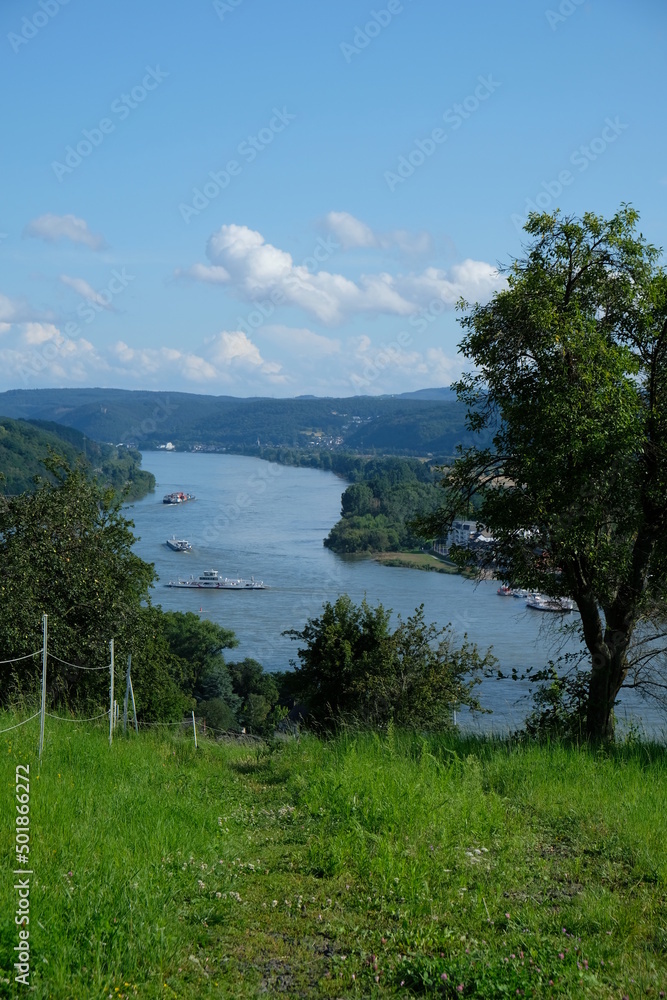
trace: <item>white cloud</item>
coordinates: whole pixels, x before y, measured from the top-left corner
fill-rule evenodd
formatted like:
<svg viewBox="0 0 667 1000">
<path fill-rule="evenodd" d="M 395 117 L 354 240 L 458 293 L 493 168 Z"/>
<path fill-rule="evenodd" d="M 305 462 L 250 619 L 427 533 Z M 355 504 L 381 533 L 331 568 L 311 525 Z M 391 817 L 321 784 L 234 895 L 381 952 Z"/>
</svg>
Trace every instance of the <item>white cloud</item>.
<svg viewBox="0 0 667 1000">
<path fill-rule="evenodd" d="M 370 227 L 347 212 L 335 212 L 331 211 L 325 217 L 324 222 L 328 230 L 341 242 L 343 249 L 347 249 L 378 246 L 378 240 L 376 235 Z"/>
<path fill-rule="evenodd" d="M 432 250 L 432 238 L 428 232 L 411 233 L 406 230 L 395 230 L 385 234 L 376 232 L 368 225 L 347 212 L 335 212 L 331 211 L 324 217 L 324 225 L 340 242 L 344 250 L 359 248 L 376 248 L 385 250 L 396 249 L 408 254 L 425 254 Z"/>
<path fill-rule="evenodd" d="M 440 298 L 446 305 L 454 306 L 461 297 L 473 301 L 484 301 L 491 297 L 493 293 L 504 285 L 505 280 L 495 267 L 485 262 L 466 259 L 462 263 L 454 265 L 447 271 L 430 266 L 420 275 L 397 277 L 397 286 L 403 295 L 424 305 Z"/>
<path fill-rule="evenodd" d="M 285 377 L 282 373 L 282 366 L 277 362 L 268 362 L 262 357 L 258 348 L 243 331 L 223 331 L 213 337 L 207 339 L 206 343 L 212 360 L 218 369 L 227 370 L 238 369 L 257 370 L 272 381 L 283 381 Z"/>
<path fill-rule="evenodd" d="M 101 234 L 95 234 L 90 231 L 86 221 L 71 214 L 60 216 L 48 213 L 33 220 L 24 227 L 23 236 L 41 239 L 46 242 L 53 243 L 66 239 L 74 243 L 81 244 L 94 251 L 98 251 L 106 247 L 106 242 Z"/>
<path fill-rule="evenodd" d="M 295 328 L 277 324 L 262 326 L 262 335 L 267 337 L 283 348 L 299 354 L 303 358 L 326 356 L 338 354 L 341 350 L 341 344 L 339 340 L 326 337 L 316 333 L 306 328 Z"/>
<path fill-rule="evenodd" d="M 270 302 L 274 311 L 276 306 L 296 306 L 326 325 L 337 325 L 354 316 L 366 314 L 404 316 L 413 314 L 438 299 L 452 308 L 460 297 L 482 300 L 489 297 L 504 281 L 491 264 L 469 260 L 454 266 L 448 271 L 432 267 L 419 274 L 393 275 L 385 271 L 373 274 L 362 274 L 356 282 L 341 274 L 321 270 L 313 273 L 302 265 L 295 265 L 291 254 L 266 242 L 260 233 L 247 227 L 232 224 L 223 226 L 208 239 L 207 255 L 212 265 L 196 264 L 189 269 L 176 271 L 176 276 L 229 287 L 238 296 L 248 302 Z M 358 240 L 365 239 L 365 231 L 350 215 L 343 220 L 349 240 L 356 231 Z"/>
<path fill-rule="evenodd" d="M 194 264 L 190 268 L 184 269 L 176 269 L 174 276 L 177 278 L 191 278 L 204 283 L 217 284 L 227 284 L 230 280 L 230 276 L 224 267 L 216 266 L 209 266 L 201 264 Z"/>
<path fill-rule="evenodd" d="M 99 306 L 99 307 L 113 312 L 114 310 L 109 301 L 94 289 L 84 278 L 72 277 L 63 274 L 59 276 L 61 282 L 72 289 L 83 298 L 87 301 Z"/>
<path fill-rule="evenodd" d="M 53 324 L 47 324 L 35 322 L 24 323 L 22 327 L 21 339 L 23 343 L 29 346 L 40 345 L 49 341 L 57 340 L 60 335 L 58 328 Z"/>
</svg>

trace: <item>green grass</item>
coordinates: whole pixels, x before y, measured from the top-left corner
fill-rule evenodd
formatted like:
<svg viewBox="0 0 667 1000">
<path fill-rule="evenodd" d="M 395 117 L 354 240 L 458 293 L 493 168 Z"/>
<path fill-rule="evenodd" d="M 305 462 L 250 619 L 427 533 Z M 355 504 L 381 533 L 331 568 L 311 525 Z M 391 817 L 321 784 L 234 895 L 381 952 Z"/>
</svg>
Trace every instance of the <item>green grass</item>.
<svg viewBox="0 0 667 1000">
<path fill-rule="evenodd" d="M 2 878 L 0 882 L 0 997 L 79 998 L 358 997 L 579 997 L 603 1000 L 659 996 L 667 987 L 667 750 L 635 743 L 602 752 L 455 737 L 426 739 L 416 735 L 344 736 L 327 743 L 309 737 L 268 750 L 204 742 L 196 752 L 191 740 L 159 731 L 116 739 L 111 749 L 104 729 L 47 720 L 47 740 L 40 773 L 36 758 L 38 720 L 0 738 Z M 14 910 L 14 780 L 18 763 L 31 764 L 31 992 L 13 984 Z"/>
<path fill-rule="evenodd" d="M 443 573 L 456 574 L 460 571 L 454 566 L 444 562 L 437 557 L 427 553 L 419 552 L 402 552 L 398 553 L 378 553 L 373 558 L 384 565 L 390 566 L 412 568 L 420 570 L 433 571 Z"/>
</svg>

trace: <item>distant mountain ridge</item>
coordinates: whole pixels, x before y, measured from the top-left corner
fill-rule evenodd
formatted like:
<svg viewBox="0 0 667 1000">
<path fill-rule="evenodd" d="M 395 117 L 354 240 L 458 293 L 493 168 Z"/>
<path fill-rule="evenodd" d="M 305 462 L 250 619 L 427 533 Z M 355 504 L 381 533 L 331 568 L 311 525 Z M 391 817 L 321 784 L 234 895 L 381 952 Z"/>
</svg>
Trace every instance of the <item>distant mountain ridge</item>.
<svg viewBox="0 0 667 1000">
<path fill-rule="evenodd" d="M 457 445 L 473 441 L 465 426 L 465 408 L 448 388 L 420 390 L 395 396 L 307 397 L 280 399 L 265 397 L 242 398 L 177 392 L 92 388 L 74 389 L 21 389 L 0 393 L 0 413 L 13 418 L 53 421 L 76 429 L 98 441 L 122 443 L 150 450 L 170 441 L 179 449 L 251 451 L 259 446 L 342 449 L 360 453 L 453 456 Z"/>
</svg>

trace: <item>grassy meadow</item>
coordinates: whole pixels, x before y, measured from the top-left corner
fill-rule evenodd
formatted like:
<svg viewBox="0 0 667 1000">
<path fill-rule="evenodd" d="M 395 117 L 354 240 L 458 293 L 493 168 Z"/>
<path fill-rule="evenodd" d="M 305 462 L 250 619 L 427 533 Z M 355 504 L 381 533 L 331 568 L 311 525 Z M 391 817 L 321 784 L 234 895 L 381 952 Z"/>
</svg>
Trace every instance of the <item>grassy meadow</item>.
<svg viewBox="0 0 667 1000">
<path fill-rule="evenodd" d="M 578 750 L 454 736 L 425 738 L 409 734 L 345 735 L 325 743 L 307 735 L 299 741 L 259 748 L 202 741 L 196 751 L 191 738 L 162 729 L 116 738 L 111 749 L 105 728 L 48 720 L 43 764 L 37 768 L 38 720 L 0 737 L 2 879 L 0 883 L 0 999 L 24 996 L 57 1000 L 106 998 L 395 997 L 572 997 L 605 1000 L 663 996 L 667 989 L 667 749 L 635 742 L 607 750 Z M 30 914 L 31 990 L 13 982 L 16 898 L 14 868 L 15 768 L 30 764 Z M 0 729 L 13 723 L 5 714 Z"/>
</svg>

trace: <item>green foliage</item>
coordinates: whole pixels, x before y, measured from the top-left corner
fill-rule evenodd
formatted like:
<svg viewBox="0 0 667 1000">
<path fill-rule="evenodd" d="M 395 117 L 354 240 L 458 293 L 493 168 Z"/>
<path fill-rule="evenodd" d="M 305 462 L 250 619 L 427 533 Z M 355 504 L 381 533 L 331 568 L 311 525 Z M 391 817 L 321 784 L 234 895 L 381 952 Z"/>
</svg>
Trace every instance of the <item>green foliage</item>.
<svg viewBox="0 0 667 1000">
<path fill-rule="evenodd" d="M 159 608 L 149 606 L 140 608 L 135 618 L 132 634 L 123 636 L 117 648 L 121 666 L 120 677 L 124 679 L 122 667 L 127 652 L 132 654 L 132 681 L 138 716 L 141 723 L 179 721 L 193 706 L 191 677 L 188 662 L 174 653 L 164 627 L 164 615 Z"/>
<path fill-rule="evenodd" d="M 548 739 L 568 739 L 577 742 L 586 738 L 586 706 L 590 681 L 590 672 L 578 670 L 559 672 L 551 661 L 547 668 L 530 674 L 530 681 L 539 685 L 533 696 L 535 707 L 525 721 L 524 732 L 529 738 Z"/>
<path fill-rule="evenodd" d="M 436 485 L 434 472 L 427 463 L 401 458 L 386 458 L 367 462 L 363 470 L 363 481 L 352 483 L 343 494 L 341 504 L 341 518 L 331 530 L 324 544 L 338 553 L 373 552 L 387 552 L 413 549 L 423 544 L 424 538 L 413 525 L 416 520 L 437 510 L 441 501 L 441 492 Z"/>
<path fill-rule="evenodd" d="M 298 649 L 299 663 L 289 684 L 293 696 L 304 701 L 309 710 L 309 719 L 314 725 L 329 728 L 350 722 L 366 727 L 384 727 L 391 723 L 423 729 L 445 729 L 452 725 L 452 712 L 464 704 L 480 710 L 474 691 L 480 674 L 491 667 L 494 661 L 489 652 L 483 658 L 466 638 L 460 646 L 455 645 L 450 625 L 440 630 L 424 622 L 422 604 L 405 623 L 400 619 L 395 631 L 390 630 L 390 612 L 380 604 L 372 608 L 365 599 L 357 607 L 346 594 L 333 603 L 325 602 L 321 617 L 309 619 L 302 631 L 290 630 L 283 633 L 305 644 Z"/>
<path fill-rule="evenodd" d="M 197 708 L 197 714 L 205 719 L 207 727 L 224 732 L 232 731 L 238 729 L 238 724 L 235 712 L 225 699 L 221 697 L 215 697 L 201 702 L 200 702 Z"/>
<path fill-rule="evenodd" d="M 54 481 L 43 481 L 34 492 L 0 499 L 0 658 L 18 657 L 41 646 L 42 614 L 49 615 L 49 649 L 54 655 L 71 663 L 92 666 L 108 663 L 110 638 L 133 634 L 142 601 L 146 601 L 155 575 L 153 566 L 139 559 L 133 552 L 132 523 L 120 513 L 120 498 L 91 481 L 81 468 L 71 469 L 61 460 L 53 457 L 45 463 Z M 49 691 L 57 704 L 91 699 L 99 705 L 106 681 L 101 673 L 85 673 L 63 666 L 49 676 Z M 4 702 L 16 692 L 26 696 L 37 681 L 39 666 L 32 660 L 17 665 L 1 690 Z"/>
<path fill-rule="evenodd" d="M 222 650 L 239 644 L 233 632 L 192 612 L 183 613 L 170 611 L 161 613 L 161 629 L 173 654 L 178 657 L 186 664 L 183 685 L 191 694 L 212 675 L 217 679 L 208 684 L 223 683 L 220 679 L 224 674 L 225 666 Z M 229 692 L 220 688 L 213 693 L 209 688 L 208 692 L 202 692 L 202 697 L 226 697 Z"/>
<path fill-rule="evenodd" d="M 463 451 L 446 477 L 446 506 L 436 515 L 422 520 L 422 529 L 442 533 L 461 507 L 475 494 L 480 500 L 477 517 L 494 535 L 488 558 L 513 585 L 574 597 L 581 617 L 581 634 L 590 654 L 591 671 L 586 710 L 587 734 L 595 739 L 613 738 L 613 705 L 628 672 L 628 656 L 637 623 L 663 605 L 667 587 L 667 361 L 664 346 L 667 327 L 667 275 L 659 263 L 659 252 L 636 233 L 638 214 L 626 205 L 609 221 L 587 212 L 580 220 L 555 214 L 531 214 L 525 228 L 533 239 L 525 259 L 515 261 L 509 269 L 507 286 L 486 305 L 473 307 L 461 321 L 466 334 L 460 348 L 472 367 L 455 388 L 467 407 L 470 430 L 494 435 L 491 448 L 481 444 Z"/>
<path fill-rule="evenodd" d="M 241 703 L 238 713 L 239 723 L 252 733 L 270 733 L 273 728 L 275 714 L 271 711 L 278 706 L 279 696 L 278 687 L 274 678 L 271 674 L 264 672 L 262 665 L 252 658 L 246 658 L 241 662 L 230 663 L 228 667 L 234 692 Z"/>
<path fill-rule="evenodd" d="M 91 478 L 96 478 L 102 487 L 111 487 L 118 494 L 129 500 L 140 498 L 155 487 L 154 475 L 141 469 L 141 455 L 135 449 L 121 448 L 86 439 L 80 431 L 57 423 L 37 420 L 29 422 L 0 418 L 0 493 L 14 495 L 33 490 L 35 476 L 53 479 L 44 464 L 50 454 L 58 454 L 72 467 L 77 465 L 86 470 Z"/>
</svg>

